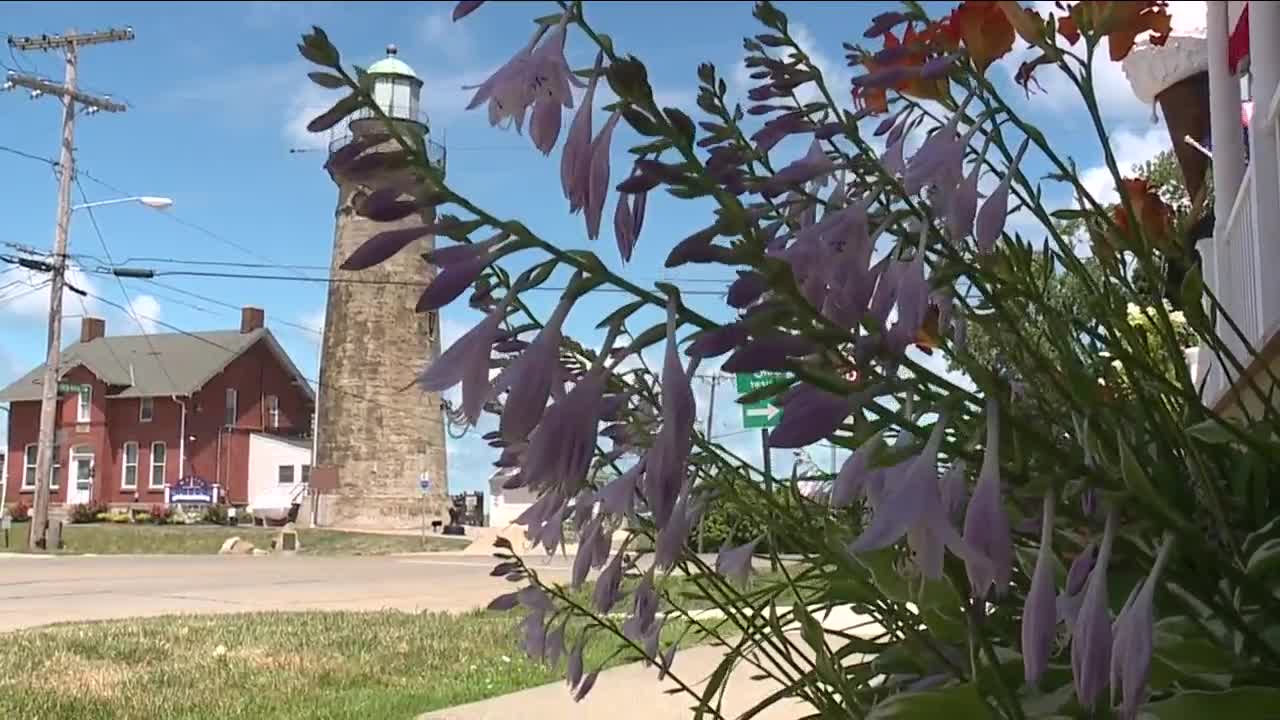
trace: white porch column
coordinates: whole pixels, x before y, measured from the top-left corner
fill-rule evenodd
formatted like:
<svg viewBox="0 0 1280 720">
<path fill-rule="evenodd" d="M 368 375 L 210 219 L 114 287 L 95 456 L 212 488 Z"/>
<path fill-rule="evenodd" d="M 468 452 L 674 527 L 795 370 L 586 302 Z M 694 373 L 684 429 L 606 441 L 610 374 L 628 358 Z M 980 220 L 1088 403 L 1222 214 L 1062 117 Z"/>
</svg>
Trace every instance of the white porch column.
<svg viewBox="0 0 1280 720">
<path fill-rule="evenodd" d="M 1244 173 L 1244 148 L 1241 127 L 1241 98 L 1238 80 L 1231 75 L 1228 66 L 1228 44 L 1230 31 L 1227 0 L 1211 0 L 1207 4 L 1207 21 L 1208 61 L 1210 84 L 1211 136 L 1213 163 L 1215 227 L 1212 254 L 1216 254 L 1218 238 L 1225 234 L 1226 225 Z M 1220 288 L 1216 277 L 1205 276 L 1206 283 L 1216 292 Z"/>
<path fill-rule="evenodd" d="M 1263 1 L 1249 2 L 1250 44 L 1250 67 L 1253 78 L 1254 114 L 1250 132 L 1250 162 L 1252 166 L 1257 248 L 1257 283 L 1259 298 L 1259 331 L 1266 333 L 1276 328 L 1280 321 L 1280 283 L 1274 281 L 1273 274 L 1280 269 L 1280 198 L 1280 170 L 1275 127 L 1269 113 L 1280 82 L 1280 3 Z"/>
</svg>

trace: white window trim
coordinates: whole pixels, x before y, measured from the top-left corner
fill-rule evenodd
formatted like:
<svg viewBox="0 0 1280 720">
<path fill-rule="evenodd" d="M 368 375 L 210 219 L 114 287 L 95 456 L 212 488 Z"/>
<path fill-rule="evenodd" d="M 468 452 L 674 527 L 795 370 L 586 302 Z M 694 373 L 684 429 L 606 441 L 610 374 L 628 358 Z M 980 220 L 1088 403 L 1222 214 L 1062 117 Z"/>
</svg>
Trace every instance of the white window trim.
<svg viewBox="0 0 1280 720">
<path fill-rule="evenodd" d="M 82 384 L 77 392 L 77 423 L 89 423 L 92 419 L 92 385 Z"/>
<path fill-rule="evenodd" d="M 127 441 L 121 448 L 122 462 L 121 489 L 137 489 L 139 469 L 140 450 L 137 442 L 133 441 Z M 131 466 L 134 471 L 134 476 L 132 484 L 128 483 L 128 470 Z M 131 445 L 134 451 L 134 458 L 130 464 L 128 452 Z"/>
<path fill-rule="evenodd" d="M 224 426 L 233 427 L 237 424 L 238 418 L 238 391 L 234 388 L 226 388 L 224 395 Z"/>
<path fill-rule="evenodd" d="M 164 489 L 165 485 L 165 475 L 167 464 L 167 448 L 164 442 L 158 441 L 152 443 L 149 459 L 148 488 L 154 490 Z M 155 451 L 157 447 L 163 448 L 162 452 L 164 456 L 162 463 L 157 464 L 155 460 Z M 159 484 L 156 481 L 156 475 L 155 470 L 158 464 L 160 468 Z"/>
<path fill-rule="evenodd" d="M 154 399 L 150 397 L 140 398 L 139 409 L 139 422 L 145 423 L 149 423 L 153 421 L 155 412 Z M 144 413 L 144 408 L 148 406 L 149 404 L 151 408 L 150 416 Z"/>
<path fill-rule="evenodd" d="M 36 485 L 35 481 L 38 458 L 38 444 L 27 444 L 23 450 L 23 473 L 21 483 L 21 490 L 34 490 Z M 36 461 L 28 463 L 28 459 L 32 449 L 36 450 Z M 28 484 L 28 474 L 31 478 L 31 482 Z M 27 472 L 30 468 L 30 473 Z"/>
<path fill-rule="evenodd" d="M 279 396 L 275 395 L 268 395 L 266 398 L 268 427 L 271 429 L 278 429 L 280 424 L 280 409 Z"/>
</svg>

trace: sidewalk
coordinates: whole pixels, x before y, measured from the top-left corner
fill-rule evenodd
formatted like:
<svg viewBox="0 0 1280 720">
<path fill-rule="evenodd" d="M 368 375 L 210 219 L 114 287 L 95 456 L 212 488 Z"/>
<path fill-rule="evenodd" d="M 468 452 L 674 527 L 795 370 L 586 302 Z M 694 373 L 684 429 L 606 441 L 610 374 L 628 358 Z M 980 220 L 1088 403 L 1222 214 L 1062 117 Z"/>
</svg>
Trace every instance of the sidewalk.
<svg viewBox="0 0 1280 720">
<path fill-rule="evenodd" d="M 665 694 L 666 690 L 678 687 L 670 678 L 658 683 L 656 666 L 644 667 L 638 663 L 610 669 L 601 673 L 591 693 L 581 703 L 574 703 L 570 691 L 563 681 L 471 704 L 425 714 L 418 720 L 510 720 L 517 718 L 537 720 L 686 720 L 694 715 L 691 709 L 696 703 L 687 693 Z M 781 687 L 771 680 L 754 681 L 750 677 L 758 671 L 748 666 L 739 666 L 730 677 L 722 711 L 726 717 L 733 717 L 746 711 Z M 723 656 L 723 650 L 717 647 L 701 646 L 678 653 L 673 664 L 673 671 L 696 690 L 701 691 Z M 794 720 L 812 713 L 806 704 L 794 702 L 777 704 L 757 716 L 761 720 Z"/>
<path fill-rule="evenodd" d="M 562 681 L 471 704 L 424 714 L 419 720 L 581 720 L 686 720 L 692 717 L 696 701 L 686 693 L 669 694 L 665 691 L 679 687 L 670 677 L 659 684 L 656 667 L 634 663 L 602 672 L 590 694 L 581 703 L 574 703 L 566 684 Z M 730 676 L 720 712 L 727 718 L 737 717 L 782 687 L 772 679 L 752 680 L 760 671 L 755 667 L 741 662 Z M 700 693 L 726 652 L 722 647 L 700 646 L 677 653 L 673 665 L 673 673 Z M 827 631 L 839 630 L 873 637 L 883 631 L 877 626 L 868 624 L 869 618 L 854 613 L 851 608 L 840 608 L 820 620 Z M 763 720 L 793 720 L 811 715 L 814 709 L 797 699 L 777 703 L 754 717 Z M 795 625 L 784 628 L 802 650 L 808 651 L 794 634 Z"/>
</svg>

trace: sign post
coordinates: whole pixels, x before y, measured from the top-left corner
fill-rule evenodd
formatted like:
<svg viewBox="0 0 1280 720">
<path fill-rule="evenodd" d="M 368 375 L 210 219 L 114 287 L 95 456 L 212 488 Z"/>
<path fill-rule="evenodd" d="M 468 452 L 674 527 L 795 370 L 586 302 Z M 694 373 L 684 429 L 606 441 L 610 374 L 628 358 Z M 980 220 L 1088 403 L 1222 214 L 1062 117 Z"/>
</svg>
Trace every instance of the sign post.
<svg viewBox="0 0 1280 720">
<path fill-rule="evenodd" d="M 771 454 L 768 442 L 770 429 L 781 424 L 783 410 L 775 404 L 776 398 L 769 399 L 748 403 L 741 403 L 743 415 L 742 419 L 744 429 L 760 429 L 762 446 L 763 468 L 765 478 L 766 492 L 773 494 L 773 483 Z M 736 374 L 737 389 L 740 398 L 749 393 L 787 378 L 786 373 L 770 372 L 756 372 Z M 771 566 L 776 570 L 776 556 L 771 551 Z M 772 547 L 772 532 L 769 532 L 769 542 Z"/>
<path fill-rule="evenodd" d="M 431 488 L 431 482 L 429 473 L 425 471 L 419 475 L 418 482 L 418 487 L 422 503 L 421 509 L 422 523 L 422 543 L 425 550 L 427 542 L 427 498 Z"/>
</svg>

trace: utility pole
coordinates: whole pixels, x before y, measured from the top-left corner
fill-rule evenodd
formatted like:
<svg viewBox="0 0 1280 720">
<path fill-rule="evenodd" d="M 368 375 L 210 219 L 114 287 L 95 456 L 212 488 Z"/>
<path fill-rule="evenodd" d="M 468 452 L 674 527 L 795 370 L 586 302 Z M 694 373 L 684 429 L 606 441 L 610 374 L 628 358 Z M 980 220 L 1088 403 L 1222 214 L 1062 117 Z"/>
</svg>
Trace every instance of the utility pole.
<svg viewBox="0 0 1280 720">
<path fill-rule="evenodd" d="M 10 72 L 7 77 L 6 89 L 20 86 L 30 89 L 33 100 L 45 94 L 61 98 L 64 106 L 59 163 L 58 203 L 53 254 L 51 258 L 51 287 L 46 360 L 41 389 L 41 406 L 35 483 L 36 487 L 28 547 L 33 551 L 45 549 L 50 499 L 50 483 L 54 462 L 58 380 L 60 376 L 62 302 L 71 211 L 71 188 L 74 177 L 74 126 L 78 104 L 83 105 L 89 115 L 99 111 L 124 112 L 125 106 L 110 99 L 80 92 L 77 87 L 78 49 L 83 46 L 130 40 L 135 36 L 131 28 L 87 33 L 69 31 L 63 35 L 48 35 L 8 38 L 9 48 L 20 51 L 41 50 L 62 50 L 65 58 L 65 78 L 61 85 L 29 75 Z"/>
</svg>

